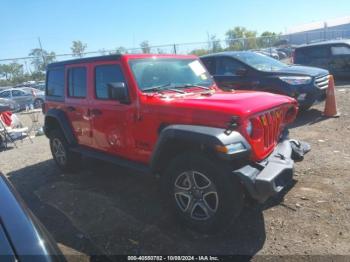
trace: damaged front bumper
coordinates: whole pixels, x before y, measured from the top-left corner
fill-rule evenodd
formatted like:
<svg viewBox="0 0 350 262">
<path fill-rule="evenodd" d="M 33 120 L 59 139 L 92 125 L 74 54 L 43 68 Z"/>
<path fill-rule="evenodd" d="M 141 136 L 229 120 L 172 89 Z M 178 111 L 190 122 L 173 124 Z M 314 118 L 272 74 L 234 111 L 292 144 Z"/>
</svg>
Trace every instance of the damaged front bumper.
<svg viewBox="0 0 350 262">
<path fill-rule="evenodd" d="M 247 165 L 237 170 L 233 171 L 235 175 L 238 175 L 252 198 L 260 202 L 264 202 L 270 197 L 282 191 L 292 180 L 294 169 L 294 161 L 301 161 L 306 153 L 310 151 L 310 147 L 307 143 L 294 140 L 284 140 L 278 144 L 273 152 L 268 158 L 261 162 Z"/>
</svg>

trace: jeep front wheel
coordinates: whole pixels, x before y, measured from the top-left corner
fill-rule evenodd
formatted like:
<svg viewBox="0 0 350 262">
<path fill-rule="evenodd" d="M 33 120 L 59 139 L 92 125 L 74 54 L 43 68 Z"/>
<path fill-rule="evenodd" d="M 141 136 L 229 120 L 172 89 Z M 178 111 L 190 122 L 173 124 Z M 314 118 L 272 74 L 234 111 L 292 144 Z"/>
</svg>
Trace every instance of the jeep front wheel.
<svg viewBox="0 0 350 262">
<path fill-rule="evenodd" d="M 58 130 L 53 130 L 50 134 L 50 146 L 53 157 L 56 163 L 61 170 L 66 171 L 74 171 L 77 167 L 80 162 L 80 155 L 69 150 L 69 146 L 65 138 L 62 133 Z"/>
<path fill-rule="evenodd" d="M 230 225 L 234 218 L 238 217 L 243 205 L 243 191 L 238 180 L 231 176 L 222 165 L 213 161 L 203 154 L 197 153 L 188 153 L 177 157 L 172 161 L 164 175 L 167 195 L 176 215 L 189 226 L 201 232 L 212 233 L 216 232 Z"/>
</svg>

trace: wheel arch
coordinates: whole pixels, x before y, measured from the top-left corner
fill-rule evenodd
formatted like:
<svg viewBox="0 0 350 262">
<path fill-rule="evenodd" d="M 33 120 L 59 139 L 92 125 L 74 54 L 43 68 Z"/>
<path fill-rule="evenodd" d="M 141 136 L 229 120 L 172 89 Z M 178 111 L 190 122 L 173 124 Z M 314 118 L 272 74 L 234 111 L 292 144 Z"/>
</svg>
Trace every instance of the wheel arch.
<svg viewBox="0 0 350 262">
<path fill-rule="evenodd" d="M 52 130 L 59 129 L 61 130 L 68 143 L 68 144 L 73 145 L 71 144 L 76 144 L 76 139 L 73 133 L 73 131 L 66 115 L 62 110 L 56 109 L 50 109 L 46 112 L 45 116 L 44 127 L 44 131 L 45 135 L 49 138 L 50 137 L 50 133 Z"/>
<path fill-rule="evenodd" d="M 231 157 L 218 152 L 215 149 L 216 146 L 222 146 L 237 142 L 242 142 L 247 150 L 241 154 L 236 156 L 240 158 L 242 157 L 246 158 L 250 153 L 250 145 L 239 132 L 233 131 L 227 133 L 225 129 L 212 127 L 191 125 L 169 125 L 161 129 L 158 140 L 152 154 L 150 165 L 152 172 L 158 174 L 162 172 L 166 166 L 169 160 L 182 152 L 191 151 L 200 151 L 200 152 L 220 160 L 231 160 L 235 159 Z"/>
</svg>

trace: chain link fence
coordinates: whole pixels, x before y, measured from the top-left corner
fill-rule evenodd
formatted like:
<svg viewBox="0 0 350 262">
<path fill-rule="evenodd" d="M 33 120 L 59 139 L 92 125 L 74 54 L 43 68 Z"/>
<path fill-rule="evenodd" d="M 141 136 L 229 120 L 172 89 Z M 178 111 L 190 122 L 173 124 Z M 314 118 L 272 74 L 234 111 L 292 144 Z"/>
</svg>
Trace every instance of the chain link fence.
<svg viewBox="0 0 350 262">
<path fill-rule="evenodd" d="M 350 30 L 334 30 L 320 29 L 309 32 L 294 33 L 287 35 L 275 35 L 264 37 L 260 37 L 240 38 L 187 43 L 177 43 L 165 45 L 148 45 L 148 43 L 136 48 L 130 48 L 102 49 L 95 51 L 84 52 L 77 56 L 70 53 L 60 54 L 52 54 L 44 55 L 44 52 L 34 57 L 21 57 L 0 59 L 0 86 L 7 86 L 19 84 L 30 80 L 39 81 L 45 79 L 45 67 L 49 62 L 67 60 L 82 57 L 86 57 L 115 54 L 123 54 L 127 53 L 132 54 L 146 53 L 161 54 L 192 54 L 197 56 L 224 51 L 234 51 L 253 50 L 288 63 L 292 54 L 293 48 L 298 45 L 328 40 L 343 39 L 350 39 Z M 4 71 L 4 67 L 8 69 Z"/>
</svg>

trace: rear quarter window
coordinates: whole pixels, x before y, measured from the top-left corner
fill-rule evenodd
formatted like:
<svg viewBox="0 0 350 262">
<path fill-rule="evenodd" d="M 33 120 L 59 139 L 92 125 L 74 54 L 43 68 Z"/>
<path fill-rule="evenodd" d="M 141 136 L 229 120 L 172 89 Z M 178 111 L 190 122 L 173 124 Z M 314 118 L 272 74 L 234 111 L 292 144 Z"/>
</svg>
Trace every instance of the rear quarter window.
<svg viewBox="0 0 350 262">
<path fill-rule="evenodd" d="M 65 81 L 64 74 L 64 68 L 59 68 L 55 69 L 52 69 L 48 70 L 47 77 L 47 85 L 46 94 L 47 96 L 58 97 L 63 97 L 64 95 L 64 79 Z"/>
<path fill-rule="evenodd" d="M 339 46 L 332 46 L 331 49 L 332 55 L 350 55 L 350 46 L 345 45 L 341 45 Z"/>
</svg>

